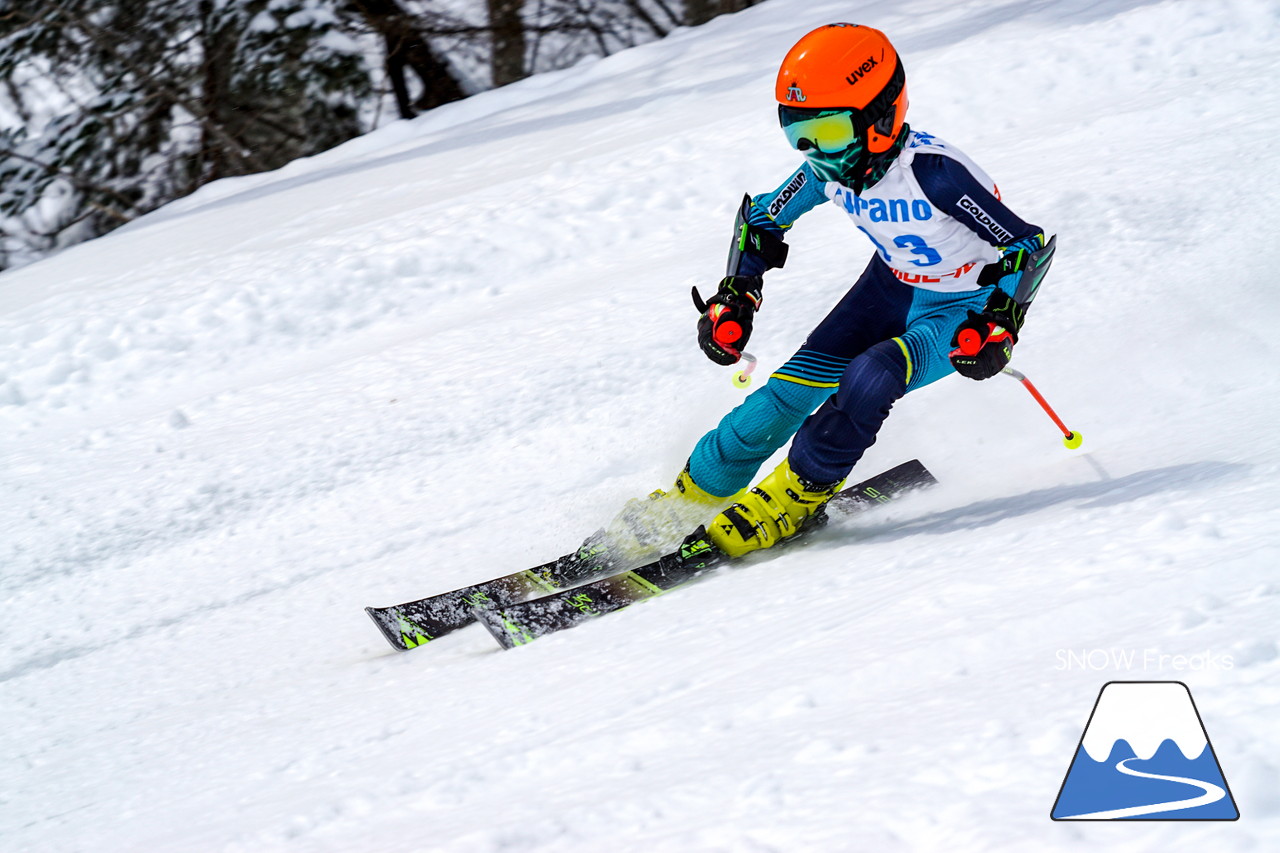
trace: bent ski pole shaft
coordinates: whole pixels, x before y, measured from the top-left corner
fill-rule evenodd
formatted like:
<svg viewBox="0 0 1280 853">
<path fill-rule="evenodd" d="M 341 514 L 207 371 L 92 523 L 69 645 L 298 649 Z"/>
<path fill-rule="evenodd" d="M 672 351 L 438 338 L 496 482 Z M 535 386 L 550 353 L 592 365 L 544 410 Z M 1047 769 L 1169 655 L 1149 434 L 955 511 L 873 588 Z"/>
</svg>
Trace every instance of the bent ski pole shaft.
<svg viewBox="0 0 1280 853">
<path fill-rule="evenodd" d="M 1069 429 L 1027 377 L 1019 371 L 1006 366 L 1001 372 L 1012 377 L 1021 383 L 1049 416 L 1064 435 L 1063 443 L 1069 449 L 1074 449 L 1080 447 L 1082 443 L 1082 434 Z"/>
<path fill-rule="evenodd" d="M 741 389 L 747 388 L 752 383 L 751 374 L 755 370 L 757 363 L 757 358 L 745 351 L 741 353 L 741 360 L 745 363 L 745 367 L 740 371 L 735 373 L 731 380 L 734 386 Z"/>
</svg>

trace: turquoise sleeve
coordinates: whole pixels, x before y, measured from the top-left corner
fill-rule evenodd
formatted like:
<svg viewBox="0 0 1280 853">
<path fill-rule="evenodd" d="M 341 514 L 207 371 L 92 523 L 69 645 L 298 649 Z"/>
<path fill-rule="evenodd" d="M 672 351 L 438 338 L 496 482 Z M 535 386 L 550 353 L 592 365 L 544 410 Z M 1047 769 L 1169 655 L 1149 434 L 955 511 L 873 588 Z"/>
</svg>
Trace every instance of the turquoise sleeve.
<svg viewBox="0 0 1280 853">
<path fill-rule="evenodd" d="M 828 200 L 823 188 L 823 183 L 813 172 L 807 162 L 774 191 L 753 197 L 752 224 L 767 228 L 772 224 L 786 230 L 803 214 Z"/>
</svg>

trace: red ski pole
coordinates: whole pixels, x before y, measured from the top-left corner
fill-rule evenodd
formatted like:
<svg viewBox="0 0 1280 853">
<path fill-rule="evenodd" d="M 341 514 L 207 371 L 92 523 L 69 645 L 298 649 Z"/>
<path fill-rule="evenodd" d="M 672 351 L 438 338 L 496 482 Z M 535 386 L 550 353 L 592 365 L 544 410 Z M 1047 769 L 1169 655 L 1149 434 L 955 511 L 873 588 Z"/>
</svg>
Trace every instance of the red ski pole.
<svg viewBox="0 0 1280 853">
<path fill-rule="evenodd" d="M 1013 368 L 1005 367 L 1002 372 L 1018 380 L 1027 390 L 1054 422 L 1064 435 L 1063 443 L 1069 449 L 1075 449 L 1080 447 L 1082 443 L 1082 434 L 1077 431 L 1072 431 L 1067 427 L 1040 393 L 1026 376 Z"/>
</svg>

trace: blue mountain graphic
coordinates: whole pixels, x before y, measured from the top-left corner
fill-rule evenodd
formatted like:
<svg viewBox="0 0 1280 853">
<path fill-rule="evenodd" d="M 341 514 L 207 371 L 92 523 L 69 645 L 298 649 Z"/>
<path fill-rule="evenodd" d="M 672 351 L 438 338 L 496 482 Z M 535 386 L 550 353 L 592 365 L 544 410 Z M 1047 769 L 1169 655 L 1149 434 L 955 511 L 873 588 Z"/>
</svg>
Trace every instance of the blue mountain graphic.
<svg viewBox="0 0 1280 853">
<path fill-rule="evenodd" d="M 1239 815 L 1212 750 L 1208 745 L 1196 759 L 1187 759 L 1172 739 L 1163 740 L 1154 755 L 1146 760 L 1137 759 L 1134 750 L 1126 740 L 1120 739 L 1113 743 L 1110 755 L 1103 761 L 1095 762 L 1081 744 L 1078 749 L 1052 813 L 1053 819 L 1063 819 L 1128 808 L 1170 804 L 1169 809 L 1147 814 L 1115 818 L 1137 820 L 1235 820 Z M 1206 790 L 1189 783 L 1129 775 L 1118 769 L 1122 765 L 1130 771 L 1194 779 L 1223 789 L 1225 795 L 1217 801 L 1187 808 L 1176 804 L 1204 796 Z"/>
</svg>

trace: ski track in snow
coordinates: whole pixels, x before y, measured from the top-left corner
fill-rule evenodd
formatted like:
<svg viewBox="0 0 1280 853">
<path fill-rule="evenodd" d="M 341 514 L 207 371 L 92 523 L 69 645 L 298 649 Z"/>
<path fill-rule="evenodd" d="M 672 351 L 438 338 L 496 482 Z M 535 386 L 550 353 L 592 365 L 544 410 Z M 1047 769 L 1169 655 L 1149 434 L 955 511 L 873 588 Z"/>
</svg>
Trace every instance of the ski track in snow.
<svg viewBox="0 0 1280 853">
<path fill-rule="evenodd" d="M 1269 850 L 1280 844 L 1280 515 L 1278 299 L 1258 239 L 1276 230 L 1279 10 L 1268 0 L 1130 0 L 1012 4 L 910 0 L 897 5 L 773 0 L 650 45 L 453 104 L 270 174 L 219 182 L 115 233 L 0 278 L 0 847 L 35 851 L 782 851 Z M 1059 234 L 1060 253 L 1032 312 L 1015 360 L 1086 442 L 1073 454 L 1015 382 L 946 380 L 901 401 L 860 472 L 919 456 L 942 484 L 871 515 L 834 522 L 799 552 L 746 560 L 675 593 L 506 653 L 473 628 L 406 655 L 391 655 L 361 610 L 454 588 L 562 554 L 629 498 L 669 484 L 696 439 L 742 396 L 695 348 L 689 286 L 715 286 L 740 194 L 776 187 L 797 164 L 776 127 L 772 77 L 785 50 L 813 25 L 843 18 L 885 28 L 905 55 L 914 125 L 961 147 L 995 177 L 1013 208 Z M 1237 823 L 1146 823 L 1139 829 L 1055 823 L 1047 817 L 1101 683 L 1124 678 L 1182 680 L 1191 688 L 1242 815 Z M 788 268 L 771 273 L 752 343 L 762 378 L 786 359 L 862 268 L 872 248 L 835 209 L 817 209 L 792 231 Z M 1062 668 L 1060 652 L 1096 649 L 1211 657 L 1202 668 Z"/>
</svg>

